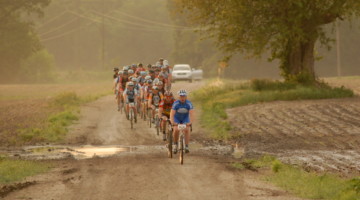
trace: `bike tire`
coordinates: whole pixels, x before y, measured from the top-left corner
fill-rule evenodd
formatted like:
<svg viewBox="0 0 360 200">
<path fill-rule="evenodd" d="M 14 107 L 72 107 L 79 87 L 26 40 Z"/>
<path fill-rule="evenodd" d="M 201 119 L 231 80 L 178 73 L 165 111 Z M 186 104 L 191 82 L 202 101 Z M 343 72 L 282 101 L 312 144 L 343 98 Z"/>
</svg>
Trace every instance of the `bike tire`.
<svg viewBox="0 0 360 200">
<path fill-rule="evenodd" d="M 180 152 L 179 154 L 180 164 L 183 165 L 184 159 L 184 137 L 185 136 L 181 135 L 180 140 Z"/>
<path fill-rule="evenodd" d="M 120 102 L 120 112 L 122 115 L 123 111 L 123 102 Z"/>
<path fill-rule="evenodd" d="M 150 110 L 148 110 L 148 114 L 149 124 L 150 129 L 152 125 L 152 114 Z"/>
<path fill-rule="evenodd" d="M 146 106 L 144 102 L 142 110 L 143 111 L 142 115 L 143 113 L 143 118 L 145 122 L 146 120 Z"/>
<path fill-rule="evenodd" d="M 173 135 L 169 124 L 168 124 L 164 127 L 168 127 L 167 129 L 167 133 L 168 139 L 167 137 L 168 145 L 168 157 L 171 158 L 173 157 L 172 146 L 173 141 L 172 137 L 173 139 L 172 135 Z"/>
<path fill-rule="evenodd" d="M 134 109 L 130 108 L 130 116 L 129 117 L 131 125 L 131 129 L 133 129 L 133 110 Z"/>
<path fill-rule="evenodd" d="M 158 136 L 160 132 L 160 124 L 159 123 L 160 121 L 157 115 L 155 118 L 155 126 L 157 133 Z"/>
</svg>

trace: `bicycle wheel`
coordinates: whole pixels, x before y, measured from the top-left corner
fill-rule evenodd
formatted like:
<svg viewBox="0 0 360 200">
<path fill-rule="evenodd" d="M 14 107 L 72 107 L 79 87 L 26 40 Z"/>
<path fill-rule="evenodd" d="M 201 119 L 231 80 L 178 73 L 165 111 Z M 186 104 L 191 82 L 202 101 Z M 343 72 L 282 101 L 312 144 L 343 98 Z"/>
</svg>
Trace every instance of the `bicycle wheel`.
<svg viewBox="0 0 360 200">
<path fill-rule="evenodd" d="M 123 105 L 124 107 L 123 102 L 124 101 L 120 100 L 120 106 L 119 104 L 120 108 L 120 112 L 122 115 L 123 111 Z"/>
<path fill-rule="evenodd" d="M 130 108 L 130 109 L 129 113 L 130 111 L 129 117 L 131 125 L 131 129 L 133 129 L 133 119 L 134 113 L 133 108 Z"/>
<path fill-rule="evenodd" d="M 158 115 L 156 115 L 155 120 L 155 126 L 157 133 L 157 135 L 159 135 L 160 129 L 160 123 L 159 125 L 160 121 L 158 117 Z"/>
<path fill-rule="evenodd" d="M 143 103 L 142 113 L 144 121 L 146 121 L 146 110 L 147 108 L 145 103 Z"/>
<path fill-rule="evenodd" d="M 149 124 L 150 129 L 151 128 L 152 122 L 152 114 L 151 110 L 148 110 L 148 114 Z"/>
<path fill-rule="evenodd" d="M 172 135 L 172 131 L 169 122 L 167 122 L 165 127 L 164 127 L 167 131 L 166 130 L 168 145 L 168 157 L 171 158 L 173 157 L 172 146 L 173 141 L 172 138 L 173 138 Z"/>
<path fill-rule="evenodd" d="M 137 105 L 137 113 L 135 114 L 140 115 L 141 113 L 141 104 L 139 103 L 135 104 Z"/>
<path fill-rule="evenodd" d="M 182 166 L 184 159 L 184 136 L 182 132 L 181 135 L 179 139 L 180 141 L 180 151 L 179 155 L 180 163 Z"/>
</svg>

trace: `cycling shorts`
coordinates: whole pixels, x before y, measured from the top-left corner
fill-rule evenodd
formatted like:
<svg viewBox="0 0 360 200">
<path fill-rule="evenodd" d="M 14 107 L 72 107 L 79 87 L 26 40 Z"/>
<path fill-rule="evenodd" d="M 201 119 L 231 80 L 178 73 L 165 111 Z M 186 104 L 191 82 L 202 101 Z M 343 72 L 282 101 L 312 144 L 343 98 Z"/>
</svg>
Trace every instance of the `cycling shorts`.
<svg viewBox="0 0 360 200">
<path fill-rule="evenodd" d="M 174 118 L 174 122 L 177 124 L 185 124 L 190 123 L 190 119 L 189 116 L 187 117 L 182 120 L 180 120 L 175 117 Z"/>
</svg>

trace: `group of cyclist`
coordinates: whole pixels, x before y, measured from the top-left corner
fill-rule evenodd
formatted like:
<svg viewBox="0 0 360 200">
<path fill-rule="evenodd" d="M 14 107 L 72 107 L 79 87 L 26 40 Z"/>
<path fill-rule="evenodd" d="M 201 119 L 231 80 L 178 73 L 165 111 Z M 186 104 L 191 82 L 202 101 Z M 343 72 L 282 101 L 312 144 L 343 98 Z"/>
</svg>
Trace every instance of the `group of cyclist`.
<svg viewBox="0 0 360 200">
<path fill-rule="evenodd" d="M 129 119 L 129 103 L 133 103 L 136 105 L 134 109 L 134 113 L 147 112 L 149 109 L 152 114 L 151 122 L 154 123 L 155 115 L 158 115 L 161 120 L 160 126 L 163 133 L 163 140 L 166 141 L 165 126 L 166 121 L 169 119 L 173 129 L 174 142 L 173 153 L 176 154 L 178 150 L 178 145 L 179 131 L 177 125 L 186 123 L 187 127 L 184 132 L 185 134 L 185 152 L 189 153 L 190 127 L 194 118 L 193 115 L 193 105 L 187 98 L 187 91 L 182 89 L 183 90 L 178 91 L 178 100 L 176 100 L 171 90 L 171 68 L 166 60 L 160 58 L 155 65 L 148 64 L 146 70 L 142 63 L 125 66 L 121 70 L 118 68 L 114 68 L 114 91 L 117 101 L 118 111 L 122 110 L 121 105 L 126 105 L 126 118 Z M 137 118 L 135 114 L 134 122 L 137 123 Z"/>
</svg>

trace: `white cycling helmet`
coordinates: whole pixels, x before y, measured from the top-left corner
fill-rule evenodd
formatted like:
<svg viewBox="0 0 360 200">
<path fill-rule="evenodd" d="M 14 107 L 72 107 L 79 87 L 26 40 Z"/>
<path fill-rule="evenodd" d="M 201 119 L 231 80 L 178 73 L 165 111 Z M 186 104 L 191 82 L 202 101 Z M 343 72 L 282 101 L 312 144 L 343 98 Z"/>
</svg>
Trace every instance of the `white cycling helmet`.
<svg viewBox="0 0 360 200">
<path fill-rule="evenodd" d="M 151 78 L 151 76 L 147 75 L 145 78 L 145 80 L 150 80 Z"/>
<path fill-rule="evenodd" d="M 132 82 L 128 82 L 128 86 L 134 86 L 134 83 Z"/>
<path fill-rule="evenodd" d="M 179 96 L 187 96 L 187 91 L 183 89 L 181 90 L 179 90 L 178 93 Z"/>
<path fill-rule="evenodd" d="M 131 68 L 129 71 L 128 69 L 128 73 L 133 74 L 134 72 Z"/>
<path fill-rule="evenodd" d="M 158 84 L 160 80 L 157 78 L 156 77 L 153 81 L 154 84 Z"/>
<path fill-rule="evenodd" d="M 133 82 L 139 82 L 138 78 L 134 77 L 131 79 Z"/>
</svg>

